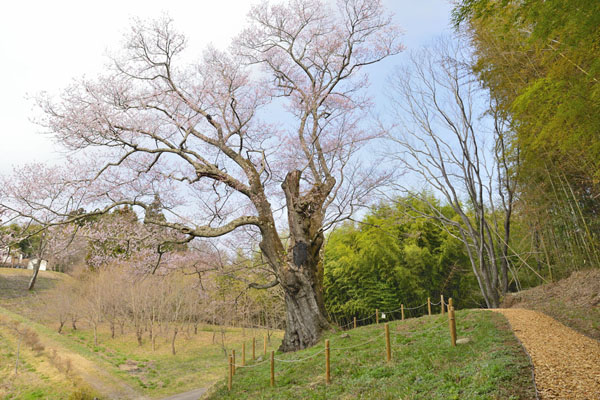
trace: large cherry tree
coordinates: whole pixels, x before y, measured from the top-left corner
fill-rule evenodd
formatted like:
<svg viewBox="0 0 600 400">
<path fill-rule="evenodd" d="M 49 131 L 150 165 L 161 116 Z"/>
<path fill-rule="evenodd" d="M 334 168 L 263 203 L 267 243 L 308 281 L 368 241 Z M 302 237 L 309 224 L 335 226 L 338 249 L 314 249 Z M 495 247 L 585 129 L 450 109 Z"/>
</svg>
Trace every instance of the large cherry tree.
<svg viewBox="0 0 600 400">
<path fill-rule="evenodd" d="M 88 157 L 96 167 L 86 183 L 102 204 L 128 204 L 146 210 L 159 192 L 166 218 L 149 221 L 176 230 L 191 238 L 214 238 L 241 231 L 257 237 L 261 254 L 272 272 L 273 282 L 251 285 L 257 288 L 281 285 L 285 294 L 287 325 L 281 349 L 286 352 L 311 346 L 329 326 L 322 299 L 321 250 L 326 229 L 341 218 L 348 216 L 383 178 L 357 160 L 357 151 L 378 133 L 363 122 L 371 104 L 364 92 L 368 82 L 364 68 L 400 51 L 399 32 L 378 0 L 339 0 L 335 3 L 317 0 L 291 0 L 285 4 L 261 3 L 249 12 L 249 23 L 226 52 L 208 48 L 199 62 L 185 66 L 181 61 L 186 42 L 167 19 L 133 26 L 123 50 L 114 57 L 114 66 L 104 75 L 92 81 L 83 80 L 65 90 L 59 99 L 40 99 L 46 117 L 42 122 L 60 143 Z"/>
</svg>

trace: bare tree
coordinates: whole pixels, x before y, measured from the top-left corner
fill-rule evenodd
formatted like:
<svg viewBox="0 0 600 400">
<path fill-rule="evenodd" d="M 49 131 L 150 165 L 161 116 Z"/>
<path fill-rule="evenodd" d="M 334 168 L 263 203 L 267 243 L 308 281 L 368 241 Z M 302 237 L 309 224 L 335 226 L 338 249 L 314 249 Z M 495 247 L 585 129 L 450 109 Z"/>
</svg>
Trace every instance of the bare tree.
<svg viewBox="0 0 600 400">
<path fill-rule="evenodd" d="M 385 13 L 380 0 L 339 0 L 336 8 L 321 0 L 291 0 L 286 5 L 263 3 L 251 9 L 249 27 L 238 37 L 230 53 L 207 49 L 201 62 L 188 69 L 176 66 L 186 42 L 168 20 L 134 26 L 128 38 L 124 54 L 115 57 L 115 68 L 96 82 L 83 81 L 66 90 L 60 101 L 40 100 L 47 117 L 42 123 L 68 148 L 89 151 L 96 166 L 91 180 L 97 203 L 125 204 L 148 209 L 158 191 L 168 218 L 149 222 L 177 230 L 191 238 L 214 238 L 242 229 L 260 237 L 260 248 L 271 269 L 273 282 L 258 287 L 283 286 L 288 317 L 282 351 L 296 350 L 314 344 L 329 324 L 324 312 L 319 270 L 325 229 L 354 210 L 380 181 L 376 174 L 356 166 L 355 153 L 376 134 L 360 122 L 371 104 L 362 91 L 368 83 L 360 69 L 401 51 L 399 32 Z M 272 116 L 266 106 L 275 107 L 284 103 L 288 114 L 265 124 L 262 119 Z M 283 232 L 290 234 L 286 242 L 282 241 Z M 194 210 L 184 216 L 182 210 Z"/>
<path fill-rule="evenodd" d="M 408 173 L 405 180 L 416 179 L 425 183 L 424 188 L 443 198 L 459 216 L 458 221 L 444 214 L 443 209 L 428 201 L 427 195 L 419 199 L 430 205 L 428 216 L 437 220 L 464 243 L 474 272 L 488 307 L 499 307 L 500 298 L 508 289 L 508 256 L 510 236 L 510 221 L 515 190 L 513 177 L 514 160 L 506 146 L 506 135 L 510 134 L 509 124 L 495 108 L 470 71 L 468 52 L 458 44 L 441 39 L 435 46 L 412 55 L 410 65 L 397 71 L 393 78 L 392 98 L 396 117 L 399 122 L 397 132 L 393 137 L 399 151 L 394 157 Z M 403 189 L 414 195 L 414 189 L 404 184 Z"/>
</svg>

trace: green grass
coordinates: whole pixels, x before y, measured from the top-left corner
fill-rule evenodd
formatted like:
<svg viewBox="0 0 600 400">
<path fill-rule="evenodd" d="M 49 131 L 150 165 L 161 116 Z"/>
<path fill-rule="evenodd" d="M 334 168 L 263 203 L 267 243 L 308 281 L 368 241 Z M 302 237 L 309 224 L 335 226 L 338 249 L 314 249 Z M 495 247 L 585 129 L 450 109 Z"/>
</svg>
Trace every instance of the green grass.
<svg viewBox="0 0 600 400">
<path fill-rule="evenodd" d="M 117 335 L 116 339 L 111 339 L 107 327 L 101 327 L 98 336 L 98 347 L 93 344 L 93 332 L 88 329 L 79 329 L 75 331 L 66 328 L 62 335 L 45 325 L 31 320 L 0 307 L 0 314 L 20 322 L 46 337 L 60 344 L 70 351 L 86 358 L 115 377 L 124 381 L 141 392 L 152 397 L 158 397 L 210 386 L 223 377 L 226 372 L 227 360 L 220 343 L 212 343 L 213 329 L 199 329 L 197 336 L 192 333 L 187 338 L 183 332 L 179 335 L 176 346 L 177 354 L 171 355 L 170 341 L 161 336 L 157 341 L 156 351 L 152 351 L 151 344 L 146 335 L 143 346 L 139 347 L 131 329 L 124 335 Z M 226 328 L 225 347 L 237 346 L 241 348 L 241 343 L 245 342 L 250 355 L 252 331 L 239 328 Z M 268 347 L 270 349 L 277 348 L 281 342 L 282 332 L 274 332 Z M 256 331 L 257 347 L 262 348 L 263 331 Z M 126 364 L 131 368 L 122 368 Z"/>
<path fill-rule="evenodd" d="M 19 399 L 23 400 L 32 399 L 69 399 L 70 394 L 77 389 L 75 385 L 65 376 L 58 371 L 42 356 L 32 353 L 23 342 L 20 349 L 18 374 L 15 374 L 16 354 L 16 340 L 11 331 L 5 328 L 0 328 L 0 399 Z"/>
<path fill-rule="evenodd" d="M 232 391 L 228 392 L 225 380 L 216 385 L 209 399 L 331 399 L 478 399 L 534 399 L 535 395 L 529 362 L 502 315 L 483 311 L 458 311 L 456 315 L 458 336 L 471 338 L 471 343 L 450 347 L 447 319 L 440 316 L 425 317 L 390 323 L 393 360 L 388 364 L 385 359 L 384 325 L 373 325 L 349 331 L 349 338 L 342 338 L 340 333 L 326 335 L 330 339 L 332 384 L 325 385 L 325 358 L 323 353 L 304 361 L 296 363 L 275 362 L 276 382 L 274 389 L 269 387 L 270 378 L 268 362 L 253 368 L 238 368 L 234 377 Z M 324 347 L 320 343 L 313 348 L 290 354 L 277 354 L 276 358 L 287 360 L 302 359 L 316 353 Z M 335 349 L 353 346 L 360 346 L 352 349 L 340 350 Z"/>
<path fill-rule="evenodd" d="M 139 346 L 131 333 L 111 339 L 108 331 L 102 330 L 99 334 L 99 346 L 93 346 L 93 333 L 87 330 L 67 331 L 66 336 L 79 346 L 85 347 L 85 354 L 93 353 L 93 357 L 101 359 L 104 364 L 111 364 L 107 369 L 145 394 L 153 396 L 167 395 L 210 386 L 223 377 L 226 373 L 227 359 L 219 341 L 212 343 L 212 329 L 199 329 L 197 334 L 190 332 L 188 338 L 183 333 L 179 335 L 176 346 L 177 352 L 175 356 L 171 354 L 170 340 L 159 336 L 156 350 L 152 351 L 151 343 L 146 336 L 143 346 Z M 251 353 L 252 331 L 239 328 L 226 328 L 225 344 L 227 348 L 234 346 L 241 349 L 241 343 L 245 342 L 249 357 Z M 268 346 L 269 350 L 277 348 L 281 342 L 282 332 L 276 332 Z M 257 351 L 262 348 L 263 331 L 256 331 Z"/>
</svg>

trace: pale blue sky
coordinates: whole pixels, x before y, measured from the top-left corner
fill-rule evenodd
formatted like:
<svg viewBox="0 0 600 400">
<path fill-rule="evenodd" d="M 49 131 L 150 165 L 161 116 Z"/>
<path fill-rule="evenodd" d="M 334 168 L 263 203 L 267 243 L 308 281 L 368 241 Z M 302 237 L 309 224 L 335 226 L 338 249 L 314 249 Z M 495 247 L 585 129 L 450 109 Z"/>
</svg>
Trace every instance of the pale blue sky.
<svg viewBox="0 0 600 400">
<path fill-rule="evenodd" d="M 38 134 L 41 129 L 29 121 L 36 114 L 32 101 L 26 97 L 44 91 L 56 94 L 73 79 L 84 75 L 92 77 L 100 72 L 106 60 L 104 56 L 106 49 L 113 49 L 118 46 L 122 32 L 127 28 L 132 17 L 147 18 L 157 16 L 166 11 L 174 18 L 177 25 L 190 39 L 190 50 L 199 52 L 203 46 L 210 42 L 219 47 L 225 46 L 243 23 L 250 2 L 246 0 L 199 1 L 171 0 L 165 8 L 165 2 L 156 0 L 109 0 L 94 3 L 71 0 L 13 2 L 3 5 L 3 22 L 0 26 L 0 125 L 0 173 L 9 172 L 12 165 L 55 158 L 53 146 L 47 137 Z M 396 21 L 405 31 L 404 42 L 408 50 L 418 48 L 445 32 L 449 32 L 450 0 L 383 0 L 387 7 L 394 12 Z M 378 102 L 385 101 L 379 94 L 393 66 L 402 62 L 401 54 L 370 69 L 372 88 Z"/>
</svg>

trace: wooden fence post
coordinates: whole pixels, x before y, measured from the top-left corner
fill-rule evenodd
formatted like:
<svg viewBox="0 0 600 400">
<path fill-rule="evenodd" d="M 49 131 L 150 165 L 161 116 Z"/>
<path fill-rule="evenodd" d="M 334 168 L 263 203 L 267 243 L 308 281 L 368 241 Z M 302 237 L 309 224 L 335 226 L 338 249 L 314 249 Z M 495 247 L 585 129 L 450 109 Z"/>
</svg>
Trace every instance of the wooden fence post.
<svg viewBox="0 0 600 400">
<path fill-rule="evenodd" d="M 275 386 L 274 364 L 274 352 L 272 349 L 270 357 L 270 386 L 273 387 Z"/>
<path fill-rule="evenodd" d="M 441 301 L 440 303 L 441 305 L 441 315 L 444 315 L 445 311 L 444 309 L 445 307 L 444 298 L 443 293 L 440 297 Z"/>
<path fill-rule="evenodd" d="M 232 374 L 235 375 L 235 350 L 232 350 L 232 357 L 233 361 L 232 370 Z"/>
<path fill-rule="evenodd" d="M 376 309 L 376 324 L 379 324 L 379 311 L 380 310 Z"/>
<path fill-rule="evenodd" d="M 387 362 L 390 362 L 391 360 L 391 348 L 390 339 L 389 326 L 387 322 L 385 325 L 385 329 L 386 349 Z"/>
<path fill-rule="evenodd" d="M 256 341 L 255 337 L 253 337 L 252 346 L 252 360 L 255 360 L 255 353 Z"/>
<path fill-rule="evenodd" d="M 228 390 L 231 391 L 232 387 L 233 366 L 233 359 L 231 355 L 229 357 L 229 363 L 228 367 L 229 371 L 228 376 Z"/>
<path fill-rule="evenodd" d="M 451 343 L 454 348 L 456 345 L 456 332 L 455 317 L 454 310 L 453 306 L 449 306 L 448 312 L 449 318 L 449 325 L 451 337 Z"/>
<path fill-rule="evenodd" d="M 401 320 L 404 320 L 405 318 L 404 310 L 404 306 L 405 305 L 401 304 Z"/>
<path fill-rule="evenodd" d="M 267 352 L 267 336 L 265 333 L 264 338 L 264 355 L 266 358 Z"/>
<path fill-rule="evenodd" d="M 429 296 L 427 299 L 428 313 L 428 315 L 431 316 L 431 301 Z"/>
<path fill-rule="evenodd" d="M 329 339 L 326 339 L 325 344 L 326 367 L 326 383 L 329 384 L 331 383 L 330 368 L 330 344 Z"/>
<path fill-rule="evenodd" d="M 245 343 L 242 343 L 242 358 L 241 365 L 244 366 L 245 366 L 245 360 L 246 356 L 245 347 Z"/>
<path fill-rule="evenodd" d="M 453 298 L 449 298 L 448 303 L 448 309 L 453 308 Z"/>
<path fill-rule="evenodd" d="M 357 320 L 355 316 L 354 318 L 354 322 L 353 326 L 355 330 L 357 327 Z"/>
</svg>

